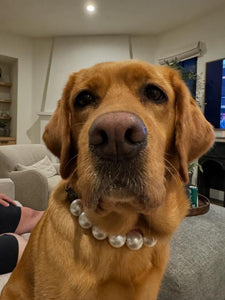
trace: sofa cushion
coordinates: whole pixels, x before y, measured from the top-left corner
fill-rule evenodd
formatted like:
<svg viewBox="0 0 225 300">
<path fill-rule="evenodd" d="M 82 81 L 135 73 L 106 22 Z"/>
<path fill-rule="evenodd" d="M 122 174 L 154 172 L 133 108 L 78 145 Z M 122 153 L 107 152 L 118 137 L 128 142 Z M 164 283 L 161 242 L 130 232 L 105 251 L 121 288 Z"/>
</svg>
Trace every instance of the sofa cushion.
<svg viewBox="0 0 225 300">
<path fill-rule="evenodd" d="M 48 180 L 48 190 L 50 194 L 51 192 L 61 180 L 62 179 L 60 175 L 56 175 L 52 177 L 49 177 Z"/>
<path fill-rule="evenodd" d="M 1 164 L 0 173 L 0 178 L 6 178 L 10 177 L 9 175 L 12 171 L 16 171 L 16 166 L 19 162 L 20 163 L 26 166 L 32 165 L 42 159 L 47 155 L 50 159 L 52 162 L 52 156 L 48 150 L 47 149 L 45 145 L 39 144 L 17 144 L 15 145 L 8 145 L 0 147 L 0 166 Z"/>
<path fill-rule="evenodd" d="M 29 166 L 26 166 L 22 164 L 18 163 L 16 166 L 17 171 L 34 170 L 36 170 L 48 178 L 53 176 L 57 174 L 57 172 L 54 166 L 50 160 L 47 155 L 43 158 L 43 159 L 37 162 L 36 163 Z"/>
<path fill-rule="evenodd" d="M 0 293 L 2 289 L 7 282 L 11 274 L 12 273 L 8 273 L 6 274 L 0 275 Z"/>
</svg>

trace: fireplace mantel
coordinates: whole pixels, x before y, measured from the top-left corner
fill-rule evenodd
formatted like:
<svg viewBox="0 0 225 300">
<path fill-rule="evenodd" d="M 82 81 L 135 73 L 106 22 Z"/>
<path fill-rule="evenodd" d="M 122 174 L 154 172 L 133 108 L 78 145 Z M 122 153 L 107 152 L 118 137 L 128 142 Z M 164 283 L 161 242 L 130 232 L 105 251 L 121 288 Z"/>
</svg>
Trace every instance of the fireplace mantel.
<svg viewBox="0 0 225 300">
<path fill-rule="evenodd" d="M 40 121 L 40 143 L 44 144 L 42 143 L 44 143 L 42 139 L 42 136 L 45 129 L 45 127 L 49 121 L 53 113 L 54 112 L 38 112 L 37 116 L 38 114 Z"/>
<path fill-rule="evenodd" d="M 51 117 L 53 113 L 54 112 L 39 112 L 36 114 L 40 117 Z"/>
</svg>

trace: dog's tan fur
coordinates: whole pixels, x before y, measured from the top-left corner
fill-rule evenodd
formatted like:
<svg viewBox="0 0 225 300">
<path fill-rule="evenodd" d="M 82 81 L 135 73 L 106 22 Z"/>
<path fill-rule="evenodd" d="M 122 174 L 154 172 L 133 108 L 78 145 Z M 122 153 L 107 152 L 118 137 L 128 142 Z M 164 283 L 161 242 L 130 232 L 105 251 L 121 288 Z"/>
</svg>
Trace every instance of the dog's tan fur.
<svg viewBox="0 0 225 300">
<path fill-rule="evenodd" d="M 49 149 L 60 158 L 62 176 L 64 180 L 60 183 L 51 195 L 48 208 L 43 217 L 32 233 L 27 247 L 21 260 L 4 289 L 1 296 L 2 300 L 60 299 L 65 300 L 157 300 L 160 283 L 166 268 L 169 256 L 169 244 L 171 236 L 187 213 L 188 203 L 183 186 L 188 180 L 188 163 L 201 155 L 212 145 L 214 138 L 213 128 L 205 119 L 177 72 L 167 67 L 154 66 L 138 61 L 126 61 L 118 63 L 103 63 L 71 75 L 69 79 L 57 108 L 44 133 L 44 139 Z M 105 113 L 118 111 L 129 112 L 138 115 L 145 125 L 148 133 L 146 149 L 143 151 L 142 158 L 134 162 L 134 175 L 141 178 L 141 183 L 147 200 L 142 201 L 136 196 L 127 192 L 126 187 L 123 191 L 119 190 L 107 194 L 105 178 L 97 172 L 88 145 L 88 132 L 91 125 L 96 118 Z M 83 202 L 86 214 L 93 223 L 110 234 L 124 234 L 137 227 L 147 236 L 154 236 L 159 241 L 154 248 L 143 247 L 136 251 L 131 251 L 125 246 L 119 249 L 112 248 L 107 241 L 98 241 L 93 238 L 89 230 L 84 230 L 78 225 L 77 218 L 72 216 L 69 210 L 69 202 L 64 188 L 69 185 L 78 193 Z M 142 101 L 139 90 L 148 83 L 154 84 L 163 90 L 169 100 L 164 103 L 158 104 L 149 101 Z M 87 88 L 98 96 L 98 102 L 94 105 L 79 109 L 74 106 L 74 100 L 79 91 Z M 95 210 L 100 196 L 102 212 Z"/>
</svg>

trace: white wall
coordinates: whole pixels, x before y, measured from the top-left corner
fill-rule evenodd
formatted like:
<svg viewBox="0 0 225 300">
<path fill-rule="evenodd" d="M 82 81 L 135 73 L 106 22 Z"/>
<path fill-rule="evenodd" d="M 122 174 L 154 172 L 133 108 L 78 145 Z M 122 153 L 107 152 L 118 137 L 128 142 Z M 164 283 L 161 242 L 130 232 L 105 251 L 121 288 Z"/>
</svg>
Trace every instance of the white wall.
<svg viewBox="0 0 225 300">
<path fill-rule="evenodd" d="M 32 57 L 32 40 L 27 38 L 19 37 L 20 36 L 7 35 L 0 33 L 0 54 L 2 55 L 9 56 L 13 58 L 18 59 L 18 80 L 17 103 L 17 143 L 30 143 L 30 140 L 27 134 L 27 130 L 30 128 L 32 120 Z"/>
<path fill-rule="evenodd" d="M 150 63 L 154 63 L 155 59 L 156 45 L 157 38 L 155 36 L 143 35 L 135 35 L 131 37 L 131 41 L 133 58 L 143 60 Z"/>
<path fill-rule="evenodd" d="M 45 106 L 45 111 L 52 111 L 56 108 L 56 104 L 62 93 L 63 88 L 70 74 L 83 68 L 89 67 L 97 63 L 107 61 L 112 61 L 125 60 L 130 58 L 129 53 L 129 45 L 128 36 L 90 36 L 88 37 L 68 37 L 56 38 L 54 41 L 50 74 Z"/>
<path fill-rule="evenodd" d="M 168 53 L 168 54 L 173 50 L 178 49 L 183 46 L 190 44 L 199 40 L 203 41 L 206 45 L 207 51 L 202 58 L 199 59 L 200 64 L 201 62 L 217 59 L 225 56 L 225 17 L 224 19 L 225 11 L 225 5 L 218 10 L 205 17 L 190 23 L 185 26 L 180 26 L 173 30 L 158 36 L 157 41 L 156 49 L 157 57 L 163 56 Z"/>
</svg>

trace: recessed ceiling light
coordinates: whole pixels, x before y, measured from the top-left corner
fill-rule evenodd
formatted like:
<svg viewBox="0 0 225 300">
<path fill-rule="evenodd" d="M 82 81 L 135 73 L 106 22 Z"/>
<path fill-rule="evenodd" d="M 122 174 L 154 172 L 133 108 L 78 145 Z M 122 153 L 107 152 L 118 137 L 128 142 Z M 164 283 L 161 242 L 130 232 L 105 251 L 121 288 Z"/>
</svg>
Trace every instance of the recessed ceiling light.
<svg viewBox="0 0 225 300">
<path fill-rule="evenodd" d="M 93 13 L 95 10 L 95 6 L 93 4 L 89 4 L 86 6 L 86 10 L 90 13 Z"/>
</svg>

